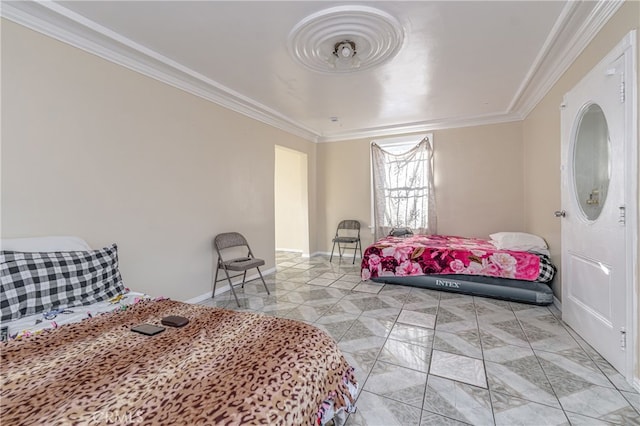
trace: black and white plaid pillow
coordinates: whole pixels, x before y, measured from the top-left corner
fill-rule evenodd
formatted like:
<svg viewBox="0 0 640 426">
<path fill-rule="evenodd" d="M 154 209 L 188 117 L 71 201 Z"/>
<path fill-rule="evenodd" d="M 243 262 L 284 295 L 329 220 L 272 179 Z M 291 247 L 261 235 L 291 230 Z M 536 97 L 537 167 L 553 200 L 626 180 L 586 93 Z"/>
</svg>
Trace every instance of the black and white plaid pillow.
<svg viewBox="0 0 640 426">
<path fill-rule="evenodd" d="M 545 283 L 550 282 L 553 278 L 557 270 L 555 266 L 551 262 L 550 258 L 545 255 L 539 255 L 540 261 L 540 266 L 538 278 L 537 277 L 536 281 Z"/>
<path fill-rule="evenodd" d="M 99 250 L 62 252 L 24 252 L 4 251 L 0 252 L 0 299 L 1 321 L 7 321 L 42 312 L 99 302 L 116 296 L 125 290 L 118 267 L 117 246 L 114 244 Z"/>
</svg>

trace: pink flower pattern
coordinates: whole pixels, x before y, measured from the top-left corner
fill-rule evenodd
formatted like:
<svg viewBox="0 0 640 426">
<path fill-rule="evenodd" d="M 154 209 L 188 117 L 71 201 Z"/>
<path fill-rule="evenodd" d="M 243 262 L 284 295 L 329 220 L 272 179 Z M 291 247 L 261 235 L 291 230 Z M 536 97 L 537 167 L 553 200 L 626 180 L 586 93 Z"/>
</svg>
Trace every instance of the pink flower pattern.
<svg viewBox="0 0 640 426">
<path fill-rule="evenodd" d="M 457 274 L 480 275 L 535 281 L 540 274 L 540 258 L 534 253 L 517 251 L 497 250 L 488 240 L 437 235 L 416 235 L 409 237 L 385 237 L 367 248 L 364 253 L 362 263 L 362 279 L 367 279 L 384 276 L 400 276 L 434 274 Z"/>
</svg>

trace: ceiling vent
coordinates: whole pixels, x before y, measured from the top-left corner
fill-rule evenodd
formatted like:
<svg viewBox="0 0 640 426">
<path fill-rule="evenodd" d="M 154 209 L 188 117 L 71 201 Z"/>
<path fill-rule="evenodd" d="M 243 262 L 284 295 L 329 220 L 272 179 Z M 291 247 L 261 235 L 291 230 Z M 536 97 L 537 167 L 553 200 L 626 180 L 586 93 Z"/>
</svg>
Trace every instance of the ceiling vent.
<svg viewBox="0 0 640 426">
<path fill-rule="evenodd" d="M 289 50 L 294 58 L 308 69 L 322 73 L 346 73 L 366 70 L 386 62 L 397 54 L 404 41 L 405 31 L 398 21 L 388 13 L 375 8 L 363 6 L 340 6 L 323 10 L 308 16 L 298 23 L 289 34 L 288 41 Z"/>
</svg>

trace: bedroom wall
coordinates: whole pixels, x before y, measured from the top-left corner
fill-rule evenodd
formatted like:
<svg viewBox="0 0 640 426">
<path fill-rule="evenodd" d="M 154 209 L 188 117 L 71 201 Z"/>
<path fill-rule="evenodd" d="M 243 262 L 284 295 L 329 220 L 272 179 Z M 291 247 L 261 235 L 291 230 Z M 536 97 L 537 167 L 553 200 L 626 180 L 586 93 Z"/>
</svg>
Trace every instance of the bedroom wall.
<svg viewBox="0 0 640 426">
<path fill-rule="evenodd" d="M 93 248 L 118 242 L 121 269 L 126 285 L 140 291 L 186 300 L 210 292 L 212 272 L 212 237 L 221 231 L 238 230 L 248 238 L 256 255 L 267 259 L 266 269 L 274 268 L 274 144 L 304 152 L 309 156 L 310 228 L 315 228 L 315 145 L 311 143 L 44 36 L 8 21 L 2 20 L 2 86 L 1 233 L 3 238 L 53 235 L 73 235 L 85 238 Z"/>
<path fill-rule="evenodd" d="M 527 231 L 541 235 L 550 243 L 552 256 L 556 265 L 560 265 L 560 221 L 553 216 L 553 212 L 561 207 L 560 184 L 560 153 L 561 141 L 560 106 L 563 96 L 589 72 L 629 31 L 640 27 L 640 1 L 626 1 L 565 73 L 524 121 L 523 125 L 524 161 L 524 180 L 525 226 Z M 561 281 L 559 273 L 554 283 L 554 294 L 561 299 Z M 640 322 L 637 329 L 636 342 L 640 342 Z M 640 377 L 640 359 L 636 368 L 636 377 Z M 638 306 L 640 306 L 640 292 L 638 292 Z"/>
<path fill-rule="evenodd" d="M 487 237 L 491 233 L 499 231 L 520 231 L 524 228 L 522 158 L 522 122 L 433 131 L 434 158 L 438 229 L 438 233 L 474 237 Z M 318 144 L 318 200 L 319 212 L 317 225 L 318 233 L 318 251 L 331 251 L 331 240 L 338 222 L 342 219 L 349 218 L 359 219 L 365 228 L 362 235 L 364 247 L 372 242 L 373 238 L 367 227 L 371 225 L 371 217 L 369 139 Z"/>
</svg>

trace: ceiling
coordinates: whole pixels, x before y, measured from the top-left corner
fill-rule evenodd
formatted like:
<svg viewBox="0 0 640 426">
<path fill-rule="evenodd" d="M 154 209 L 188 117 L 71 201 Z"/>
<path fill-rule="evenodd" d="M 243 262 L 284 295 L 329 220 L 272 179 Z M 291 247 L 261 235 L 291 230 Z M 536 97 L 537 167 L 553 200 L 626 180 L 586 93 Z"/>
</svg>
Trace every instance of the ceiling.
<svg viewBox="0 0 640 426">
<path fill-rule="evenodd" d="M 518 120 L 523 119 L 621 4 L 621 2 L 531 1 L 379 1 L 367 2 L 297 1 L 69 1 L 41 3 L 2 1 L 2 16 L 219 104 L 315 142 L 332 141 Z M 293 40 L 295 31 L 308 16 L 333 8 L 339 12 L 324 18 L 333 30 L 326 44 L 341 38 L 359 40 L 360 57 L 366 59 L 373 37 L 385 41 L 393 30 L 374 22 L 365 30 L 373 34 L 364 37 L 358 32 L 362 21 L 349 19 L 349 11 L 374 11 L 396 23 L 400 40 L 397 49 L 372 67 L 319 71 L 305 66 L 294 54 Z"/>
</svg>

